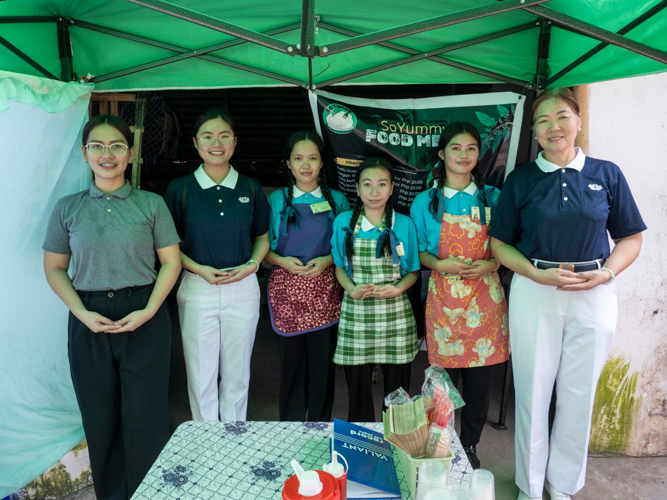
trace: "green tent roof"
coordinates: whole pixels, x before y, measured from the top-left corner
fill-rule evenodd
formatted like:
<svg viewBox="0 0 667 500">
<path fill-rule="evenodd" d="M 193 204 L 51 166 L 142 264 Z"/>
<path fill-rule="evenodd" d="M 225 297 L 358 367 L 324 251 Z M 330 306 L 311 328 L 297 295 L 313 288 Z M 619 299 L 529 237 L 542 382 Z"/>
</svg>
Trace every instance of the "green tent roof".
<svg viewBox="0 0 667 500">
<path fill-rule="evenodd" d="M 0 0 L 0 70 L 70 80 L 91 74 L 97 91 L 291 85 L 319 88 L 335 84 L 407 84 L 508 82 L 529 87 L 567 86 L 667 71 L 667 0 L 452 0 L 448 1 L 360 0 L 177 0 L 172 3 L 155 0 Z"/>
</svg>

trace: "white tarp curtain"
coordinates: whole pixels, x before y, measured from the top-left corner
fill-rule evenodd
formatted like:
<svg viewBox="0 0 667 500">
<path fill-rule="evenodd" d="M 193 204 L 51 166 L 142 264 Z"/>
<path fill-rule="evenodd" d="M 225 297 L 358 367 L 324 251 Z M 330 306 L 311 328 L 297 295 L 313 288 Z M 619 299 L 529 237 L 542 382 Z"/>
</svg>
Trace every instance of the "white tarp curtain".
<svg viewBox="0 0 667 500">
<path fill-rule="evenodd" d="M 68 84 L 0 71 L 0 255 L 3 264 L 0 306 L 0 499 L 16 491 L 45 471 L 84 438 L 80 415 L 72 386 L 67 355 L 67 309 L 47 284 L 42 267 L 43 253 L 41 249 L 49 216 L 56 201 L 63 196 L 85 189 L 91 182 L 90 169 L 83 160 L 80 148 L 80 132 L 85 122 L 92 85 Z"/>
</svg>

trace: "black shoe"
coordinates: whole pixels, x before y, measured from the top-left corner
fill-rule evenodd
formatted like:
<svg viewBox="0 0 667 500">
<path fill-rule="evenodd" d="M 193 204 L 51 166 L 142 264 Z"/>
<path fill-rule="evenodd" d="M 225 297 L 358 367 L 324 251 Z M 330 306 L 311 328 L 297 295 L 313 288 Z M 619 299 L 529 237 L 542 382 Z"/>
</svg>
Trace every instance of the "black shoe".
<svg viewBox="0 0 667 500">
<path fill-rule="evenodd" d="M 472 469 L 479 469 L 480 467 L 480 461 L 477 456 L 476 453 L 476 449 L 475 445 L 470 447 L 465 447 L 463 448 L 471 465 Z"/>
</svg>

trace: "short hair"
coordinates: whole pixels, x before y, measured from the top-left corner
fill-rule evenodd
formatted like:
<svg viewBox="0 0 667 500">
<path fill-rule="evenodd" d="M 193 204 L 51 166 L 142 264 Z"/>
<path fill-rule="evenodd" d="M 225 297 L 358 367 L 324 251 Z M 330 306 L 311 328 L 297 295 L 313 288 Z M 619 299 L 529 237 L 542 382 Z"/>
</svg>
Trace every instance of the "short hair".
<svg viewBox="0 0 667 500">
<path fill-rule="evenodd" d="M 203 113 L 198 116 L 195 121 L 193 128 L 192 137 L 196 138 L 198 132 L 202 125 L 206 122 L 213 119 L 219 118 L 223 120 L 228 123 L 232 130 L 233 135 L 235 135 L 236 126 L 234 120 L 230 114 L 219 107 L 215 107 L 209 109 Z"/>
<path fill-rule="evenodd" d="M 580 115 L 580 111 L 579 104 L 573 92 L 568 87 L 557 87 L 546 89 L 539 93 L 533 102 L 532 107 L 532 121 L 534 124 L 535 118 L 535 113 L 540 104 L 545 101 L 551 99 L 557 99 L 562 101 L 566 104 L 578 115 Z"/>
<path fill-rule="evenodd" d="M 85 146 L 88 142 L 88 138 L 93 129 L 102 124 L 107 124 L 118 130 L 124 137 L 129 147 L 133 147 L 133 139 L 134 137 L 128 125 L 121 118 L 110 115 L 97 115 L 89 120 L 84 127 L 82 133 L 82 145 Z"/>
</svg>

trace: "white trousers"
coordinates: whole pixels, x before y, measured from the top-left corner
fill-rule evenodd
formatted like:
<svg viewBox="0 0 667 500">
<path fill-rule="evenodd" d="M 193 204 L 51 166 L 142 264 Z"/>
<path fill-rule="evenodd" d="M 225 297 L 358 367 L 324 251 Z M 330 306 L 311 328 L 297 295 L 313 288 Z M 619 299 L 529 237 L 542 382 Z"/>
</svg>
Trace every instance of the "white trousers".
<svg viewBox="0 0 667 500">
<path fill-rule="evenodd" d="M 515 274 L 512 281 L 509 308 L 510 336 L 516 402 L 515 429 L 516 485 L 529 496 L 541 498 L 546 478 L 555 488 L 572 496 L 584 486 L 585 479 L 592 410 L 598 380 L 611 346 L 617 319 L 617 305 L 615 285 L 603 285 L 587 291 L 569 292 L 538 284 L 527 278 Z M 556 381 L 557 401 L 555 418 L 550 443 L 548 437 L 548 414 L 554 383 Z"/>
<path fill-rule="evenodd" d="M 194 420 L 246 421 L 251 356 L 259 317 L 260 290 L 255 273 L 238 282 L 224 285 L 211 285 L 198 275 L 185 271 L 177 296 L 188 384 L 189 401 Z M 218 374 L 221 380 L 218 388 Z"/>
</svg>

